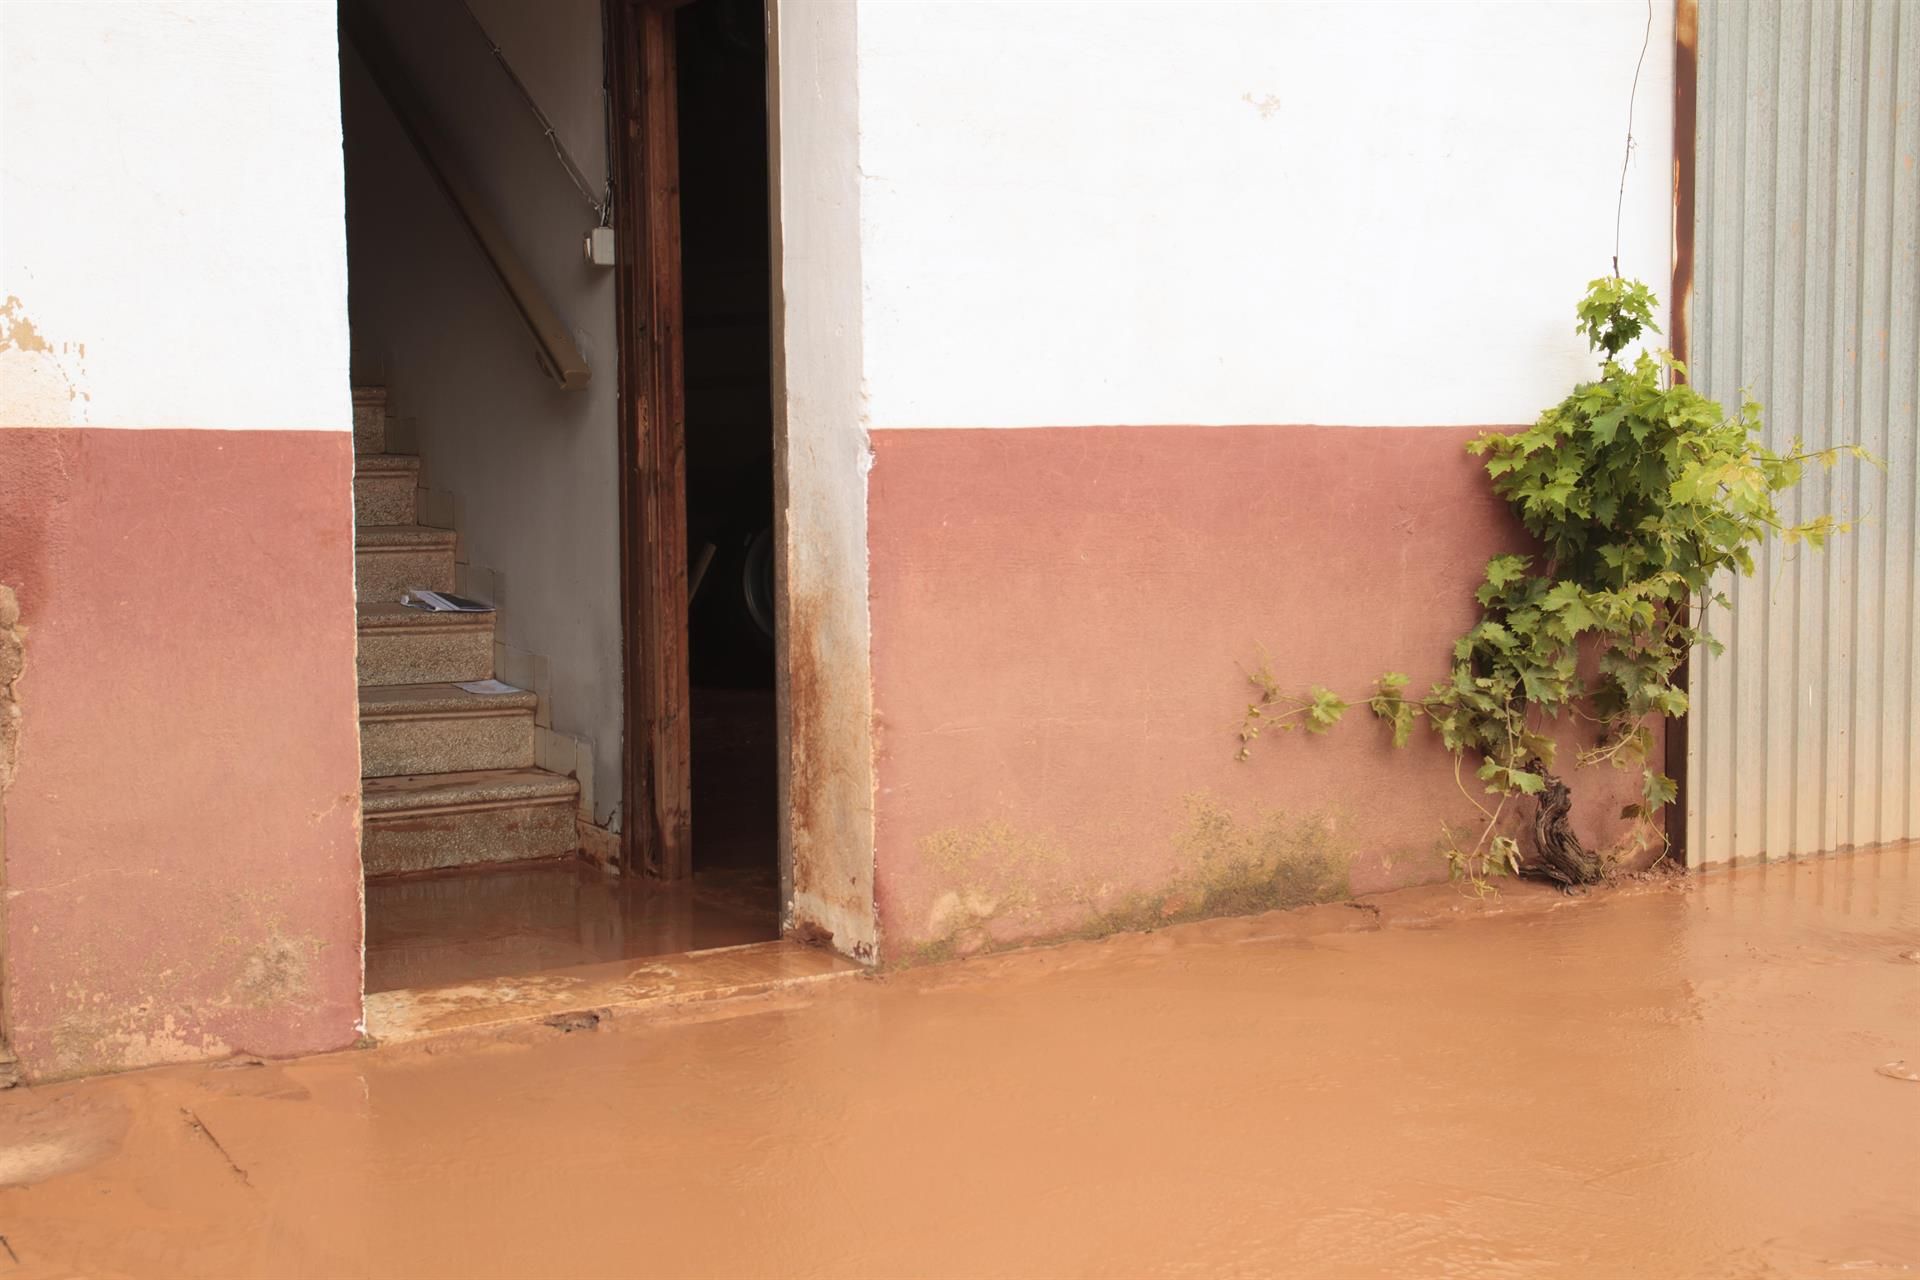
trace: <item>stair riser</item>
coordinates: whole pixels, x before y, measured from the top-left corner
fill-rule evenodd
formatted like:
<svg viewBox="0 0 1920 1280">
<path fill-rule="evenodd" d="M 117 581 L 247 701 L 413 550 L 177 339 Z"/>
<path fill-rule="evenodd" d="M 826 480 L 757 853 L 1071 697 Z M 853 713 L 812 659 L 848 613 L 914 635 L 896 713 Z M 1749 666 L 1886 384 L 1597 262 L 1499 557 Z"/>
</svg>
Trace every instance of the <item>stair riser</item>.
<svg viewBox="0 0 1920 1280">
<path fill-rule="evenodd" d="M 427 716 L 363 719 L 361 723 L 362 777 L 382 777 L 492 769 L 531 768 L 534 763 L 534 724 L 532 710 L 508 715 Z"/>
<path fill-rule="evenodd" d="M 489 863 L 572 856 L 578 849 L 575 805 L 570 801 L 562 803 L 532 803 L 466 811 L 367 816 L 364 823 L 362 845 L 363 867 L 367 876 Z"/>
<path fill-rule="evenodd" d="M 354 446 L 357 453 L 371 454 L 385 452 L 385 422 L 386 408 L 384 396 L 364 396 L 355 394 L 353 406 L 353 428 Z"/>
<path fill-rule="evenodd" d="M 367 630 L 359 635 L 358 684 L 370 686 L 471 681 L 492 678 L 493 643 L 491 615 L 478 615 L 488 620 L 474 625 Z"/>
<path fill-rule="evenodd" d="M 414 588 L 444 591 L 454 591 L 455 562 L 453 549 L 401 549 L 358 549 L 355 556 L 357 600 L 372 602 L 397 602 L 405 591 Z"/>
<path fill-rule="evenodd" d="M 366 475 L 356 475 L 353 485 L 356 524 L 362 525 L 389 525 L 412 524 L 416 518 L 416 486 L 413 474 L 406 472 Z"/>
</svg>

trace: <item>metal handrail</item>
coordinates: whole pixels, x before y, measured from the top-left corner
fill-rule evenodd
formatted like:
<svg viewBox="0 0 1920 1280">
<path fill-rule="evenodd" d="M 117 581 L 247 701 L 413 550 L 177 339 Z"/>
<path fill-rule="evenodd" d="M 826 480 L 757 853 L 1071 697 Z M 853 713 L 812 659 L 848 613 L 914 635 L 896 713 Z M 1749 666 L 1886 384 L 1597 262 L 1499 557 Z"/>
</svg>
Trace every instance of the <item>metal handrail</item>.
<svg viewBox="0 0 1920 1280">
<path fill-rule="evenodd" d="M 564 391 L 587 386 L 592 374 L 585 358 L 562 321 L 473 185 L 450 159 L 454 153 L 430 113 L 417 98 L 396 54 L 361 2 L 350 0 L 341 6 L 341 28 L 423 162 L 471 234 L 532 337 L 540 364 Z"/>
</svg>

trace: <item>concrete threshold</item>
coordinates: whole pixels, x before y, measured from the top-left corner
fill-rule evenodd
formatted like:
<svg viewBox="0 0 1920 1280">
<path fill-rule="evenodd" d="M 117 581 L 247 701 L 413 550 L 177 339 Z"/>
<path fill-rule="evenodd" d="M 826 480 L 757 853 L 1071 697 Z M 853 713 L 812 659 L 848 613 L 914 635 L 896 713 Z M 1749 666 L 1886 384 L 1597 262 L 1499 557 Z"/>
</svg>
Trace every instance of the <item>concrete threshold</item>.
<svg viewBox="0 0 1920 1280">
<path fill-rule="evenodd" d="M 864 973 L 865 967 L 826 949 L 783 940 L 613 962 L 434 988 L 402 989 L 368 994 L 365 999 L 365 1033 L 379 1044 L 399 1044 L 442 1035 L 544 1022 L 568 1029 L 595 1025 L 600 1019 L 703 1002 L 761 994 Z"/>
</svg>

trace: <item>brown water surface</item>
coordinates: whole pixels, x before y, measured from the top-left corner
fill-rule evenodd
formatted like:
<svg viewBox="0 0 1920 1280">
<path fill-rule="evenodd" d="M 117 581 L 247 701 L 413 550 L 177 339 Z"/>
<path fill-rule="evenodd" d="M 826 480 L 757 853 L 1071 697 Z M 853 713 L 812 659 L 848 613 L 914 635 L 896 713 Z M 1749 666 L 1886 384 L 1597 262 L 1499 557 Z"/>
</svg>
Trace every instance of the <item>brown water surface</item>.
<svg viewBox="0 0 1920 1280">
<path fill-rule="evenodd" d="M 771 1276 L 1897 1276 L 1920 1272 L 1920 1087 L 1889 1065 L 1920 1061 L 1920 855 L 1911 848 L 1726 873 L 1578 901 L 1515 893 L 1502 914 L 1434 910 L 1435 895 L 1167 930 L 611 1021 L 572 1034 L 537 1026 L 483 1041 L 434 1041 L 293 1063 L 167 1070 L 0 1095 L 0 1274 L 118 1276 Z"/>
<path fill-rule="evenodd" d="M 614 875 L 579 859 L 474 868 L 371 880 L 366 884 L 366 990 L 371 993 L 533 974 L 556 969 L 772 940 L 778 936 L 778 886 L 769 864 L 765 875 L 727 869 L 704 872 L 687 881 L 665 884 L 640 877 Z"/>
</svg>

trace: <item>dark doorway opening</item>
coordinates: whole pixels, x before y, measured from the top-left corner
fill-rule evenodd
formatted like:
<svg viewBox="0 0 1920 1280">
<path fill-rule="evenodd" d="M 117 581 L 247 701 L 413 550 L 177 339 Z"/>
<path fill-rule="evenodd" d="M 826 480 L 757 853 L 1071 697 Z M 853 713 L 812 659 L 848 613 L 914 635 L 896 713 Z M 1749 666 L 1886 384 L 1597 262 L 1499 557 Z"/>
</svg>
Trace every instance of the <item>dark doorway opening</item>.
<svg viewBox="0 0 1920 1280">
<path fill-rule="evenodd" d="M 689 566 L 688 643 L 691 720 L 692 869 L 700 882 L 719 888 L 731 881 L 776 893 L 778 840 L 776 795 L 770 247 L 765 22 L 760 0 L 699 0 L 678 10 L 674 22 L 677 73 L 686 444 L 686 539 Z"/>
<path fill-rule="evenodd" d="M 779 896 L 779 845 L 772 523 L 774 490 L 769 165 L 764 14 L 756 0 L 611 0 L 607 8 L 615 103 L 615 210 L 620 259 L 622 514 L 627 677 L 624 860 L 629 867 L 657 879 Z"/>
</svg>

